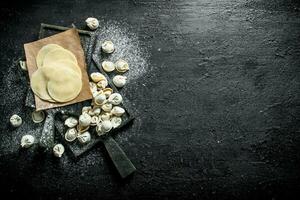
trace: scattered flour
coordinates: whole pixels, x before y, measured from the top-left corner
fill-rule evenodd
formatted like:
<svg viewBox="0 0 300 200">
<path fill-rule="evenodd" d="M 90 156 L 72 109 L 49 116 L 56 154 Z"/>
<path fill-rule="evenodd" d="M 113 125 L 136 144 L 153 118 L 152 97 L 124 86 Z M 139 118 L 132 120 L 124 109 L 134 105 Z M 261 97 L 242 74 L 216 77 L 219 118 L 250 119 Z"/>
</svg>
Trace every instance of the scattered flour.
<svg viewBox="0 0 300 200">
<path fill-rule="evenodd" d="M 12 102 L 16 102 L 20 101 L 23 96 L 21 95 L 27 87 L 26 84 L 25 72 L 23 72 L 19 69 L 17 68 L 18 66 L 18 59 L 13 59 L 8 61 L 11 63 L 11 64 L 4 73 L 3 86 L 0 90 L 0 93 L 6 97 L 2 99 L 1 104 L 3 106 L 11 104 Z"/>
<path fill-rule="evenodd" d="M 110 61 L 115 62 L 119 59 L 123 59 L 127 61 L 129 65 L 129 71 L 124 74 L 127 78 L 127 82 L 125 86 L 119 91 L 124 98 L 128 99 L 133 108 L 132 113 L 136 118 L 130 129 L 126 130 L 120 132 L 117 137 L 117 141 L 121 143 L 128 143 L 131 137 L 137 137 L 140 129 L 142 125 L 142 120 L 138 119 L 143 109 L 143 105 L 140 105 L 137 101 L 139 94 L 139 90 L 141 90 L 145 84 L 147 80 L 145 77 L 146 74 L 151 72 L 151 66 L 149 63 L 149 54 L 148 49 L 149 47 L 141 43 L 136 33 L 130 29 L 126 23 L 122 23 L 114 21 L 104 21 L 106 22 L 100 20 L 100 25 L 96 32 L 98 36 L 96 40 L 96 48 L 94 52 L 101 62 L 106 59 Z M 111 40 L 114 44 L 115 48 L 115 52 L 106 57 L 101 56 L 101 44 L 106 40 Z"/>
<path fill-rule="evenodd" d="M 37 130 L 40 125 L 34 125 L 30 118 L 31 110 L 25 107 L 25 99 L 27 91 L 27 79 L 26 81 L 27 72 L 22 71 L 19 67 L 17 59 L 11 59 L 10 62 L 11 63 L 8 67 L 6 72 L 4 72 L 4 77 L 2 81 L 3 86 L 0 90 L 0 93 L 3 98 L 1 100 L 1 110 L 3 117 L 1 123 L 1 127 L 3 130 L 0 136 L 0 147 L 1 151 L 0 155 L 9 154 L 15 152 L 20 149 L 20 140 L 23 135 L 32 133 L 32 134 L 40 132 Z M 14 114 L 18 114 L 23 120 L 22 125 L 18 128 L 12 128 L 9 123 L 9 117 Z"/>
<path fill-rule="evenodd" d="M 114 44 L 116 49 L 114 53 L 111 54 L 109 59 L 114 62 L 121 58 L 127 61 L 129 65 L 130 70 L 125 74 L 128 78 L 128 82 L 134 81 L 143 76 L 146 72 L 150 70 L 147 60 L 148 60 L 149 56 L 146 48 L 143 47 L 139 40 L 137 35 L 129 30 L 128 26 L 122 25 L 119 23 L 114 21 L 102 22 L 97 30 L 98 39 L 97 40 L 97 48 L 94 52 L 101 53 L 101 44 L 106 40 L 111 40 Z"/>
</svg>

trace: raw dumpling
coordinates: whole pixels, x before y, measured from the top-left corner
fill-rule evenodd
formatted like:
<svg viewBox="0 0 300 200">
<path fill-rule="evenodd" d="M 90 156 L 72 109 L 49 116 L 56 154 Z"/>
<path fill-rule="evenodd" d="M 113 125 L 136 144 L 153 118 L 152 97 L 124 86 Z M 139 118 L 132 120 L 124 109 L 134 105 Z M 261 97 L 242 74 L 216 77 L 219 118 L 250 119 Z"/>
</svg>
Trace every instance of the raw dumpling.
<svg viewBox="0 0 300 200">
<path fill-rule="evenodd" d="M 37 66 L 38 68 L 42 66 L 45 55 L 51 51 L 57 49 L 63 49 L 62 47 L 56 44 L 50 44 L 43 46 L 39 51 L 37 55 L 36 60 Z"/>
</svg>

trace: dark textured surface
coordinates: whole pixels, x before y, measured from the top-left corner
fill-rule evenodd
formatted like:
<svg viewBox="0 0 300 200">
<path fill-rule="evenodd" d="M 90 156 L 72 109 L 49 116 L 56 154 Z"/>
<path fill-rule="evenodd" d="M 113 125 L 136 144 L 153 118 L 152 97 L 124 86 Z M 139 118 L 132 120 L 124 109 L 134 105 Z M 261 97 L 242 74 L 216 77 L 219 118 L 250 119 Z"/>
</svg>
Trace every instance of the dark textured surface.
<svg viewBox="0 0 300 200">
<path fill-rule="evenodd" d="M 299 194 L 300 164 L 299 94 L 300 52 L 300 6 L 297 0 L 218 0 L 132 1 L 108 1 L 94 2 L 77 0 L 73 1 L 36 1 L 13 8 L 2 6 L 0 25 L 1 93 L 0 176 L 1 189 L 12 195 L 34 193 L 34 197 L 91 198 L 132 199 L 137 196 L 141 199 L 155 199 L 171 197 L 178 199 L 200 198 L 205 199 L 279 199 Z M 90 16 L 94 16 L 104 21 L 113 20 L 130 27 L 150 54 L 148 61 L 153 69 L 133 83 L 124 91 L 124 95 L 134 103 L 139 113 L 138 119 L 131 128 L 118 134 L 115 138 L 139 171 L 125 182 L 119 179 L 102 146 L 94 149 L 78 160 L 74 160 L 67 154 L 60 160 L 54 159 L 51 155 L 38 153 L 34 148 L 27 151 L 15 151 L 14 147 L 23 134 L 11 129 L 8 125 L 8 118 L 15 112 L 19 112 L 25 121 L 29 121 L 28 110 L 24 105 L 26 88 L 18 77 L 13 84 L 6 77 L 19 73 L 13 63 L 23 54 L 23 44 L 37 38 L 40 22 L 65 26 L 74 23 L 78 26 L 83 26 L 84 19 Z M 11 91 L 19 91 L 18 98 L 12 99 Z M 35 125 L 37 131 L 42 125 Z"/>
</svg>

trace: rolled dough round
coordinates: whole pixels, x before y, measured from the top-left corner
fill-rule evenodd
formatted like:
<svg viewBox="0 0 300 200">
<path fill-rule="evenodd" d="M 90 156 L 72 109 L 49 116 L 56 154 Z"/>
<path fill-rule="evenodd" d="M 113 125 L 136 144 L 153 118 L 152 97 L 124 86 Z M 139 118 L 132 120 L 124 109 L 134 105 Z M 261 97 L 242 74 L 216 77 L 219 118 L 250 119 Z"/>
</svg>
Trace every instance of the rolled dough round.
<svg viewBox="0 0 300 200">
<path fill-rule="evenodd" d="M 42 72 L 43 71 L 39 69 L 32 74 L 30 82 L 32 90 L 38 97 L 44 100 L 50 101 L 51 102 L 55 102 L 54 99 L 52 99 L 47 90 L 47 81 L 45 77 Z"/>
<path fill-rule="evenodd" d="M 52 98 L 58 102 L 65 102 L 70 101 L 77 97 L 79 94 L 82 88 L 82 81 L 80 76 L 73 70 L 66 67 L 62 67 L 56 68 L 52 67 L 53 73 L 52 71 L 51 78 L 48 82 L 47 85 L 47 89 L 49 94 Z"/>
<path fill-rule="evenodd" d="M 70 51 L 62 48 L 57 48 L 47 53 L 44 58 L 42 66 L 45 66 L 44 63 L 50 63 L 54 61 L 63 60 L 69 60 L 75 63 L 75 64 L 79 64 L 77 62 L 76 56 Z"/>
<path fill-rule="evenodd" d="M 62 47 L 56 44 L 50 44 L 43 46 L 39 51 L 37 55 L 36 60 L 37 66 L 38 68 L 42 66 L 45 55 L 51 51 L 57 49 L 63 49 Z"/>
<path fill-rule="evenodd" d="M 47 61 L 43 63 L 43 66 L 60 67 L 65 67 L 69 68 L 73 70 L 77 73 L 78 73 L 79 76 L 82 77 L 82 73 L 80 67 L 74 62 L 70 60 L 63 59 L 61 60 L 45 60 Z M 46 70 L 47 72 L 47 69 Z"/>
</svg>

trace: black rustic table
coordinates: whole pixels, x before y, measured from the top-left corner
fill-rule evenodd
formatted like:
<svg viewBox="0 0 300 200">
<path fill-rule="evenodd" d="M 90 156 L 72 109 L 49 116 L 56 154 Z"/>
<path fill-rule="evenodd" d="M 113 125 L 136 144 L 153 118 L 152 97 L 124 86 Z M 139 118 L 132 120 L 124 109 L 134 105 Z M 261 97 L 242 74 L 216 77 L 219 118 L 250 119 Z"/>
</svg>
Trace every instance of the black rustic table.
<svg viewBox="0 0 300 200">
<path fill-rule="evenodd" d="M 1 80 L 0 95 L 0 172 L 1 194 L 6 193 L 10 195 L 31 195 L 36 198 L 89 199 L 270 199 L 280 199 L 298 194 L 300 190 L 300 122 L 300 3 L 295 0 L 202 0 L 86 1 L 82 0 L 68 1 L 49 0 L 27 1 L 25 5 L 13 0 L 14 8 L 1 2 L 0 17 L 0 72 Z M 142 75 L 129 82 L 122 92 L 132 103 L 136 109 L 136 119 L 131 126 L 113 136 L 137 168 L 137 172 L 127 179 L 121 181 L 102 145 L 98 146 L 77 159 L 72 158 L 69 152 L 60 159 L 56 159 L 50 154 L 40 152 L 34 147 L 25 151 L 19 148 L 20 138 L 25 134 L 37 134 L 42 128 L 42 124 L 32 124 L 30 116 L 31 110 L 24 105 L 27 85 L 22 73 L 17 65 L 18 59 L 24 54 L 23 43 L 36 40 L 41 22 L 69 27 L 72 23 L 81 28 L 85 28 L 85 18 L 95 16 L 107 25 L 117 23 L 119 27 L 124 28 L 123 34 L 135 35 L 143 54 L 147 68 Z M 25 120 L 19 129 L 11 129 L 8 122 L 11 115 L 17 113 Z M 116 37 L 117 31 L 111 30 L 112 37 Z"/>
</svg>

